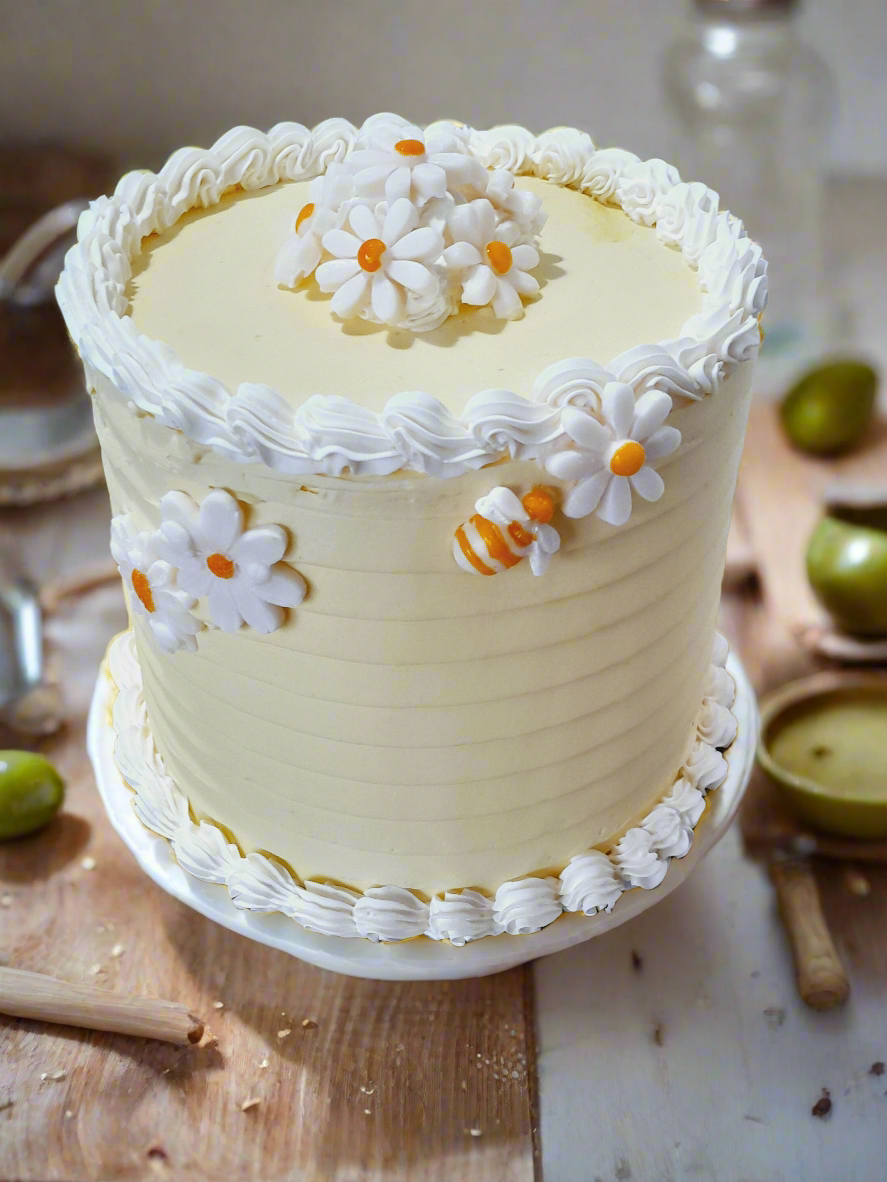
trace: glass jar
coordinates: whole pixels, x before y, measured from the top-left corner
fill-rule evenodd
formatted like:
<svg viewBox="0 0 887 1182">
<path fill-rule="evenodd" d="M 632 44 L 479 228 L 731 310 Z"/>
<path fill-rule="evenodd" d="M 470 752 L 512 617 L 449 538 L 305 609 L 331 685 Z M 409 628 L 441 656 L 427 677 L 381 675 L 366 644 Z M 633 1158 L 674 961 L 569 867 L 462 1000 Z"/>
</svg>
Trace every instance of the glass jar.
<svg viewBox="0 0 887 1182">
<path fill-rule="evenodd" d="M 763 391 L 778 394 L 797 372 L 829 351 L 834 345 L 834 314 L 824 281 L 822 249 L 825 152 L 835 105 L 833 80 L 828 65 L 799 39 L 797 25 L 798 0 L 695 0 L 690 21 L 666 53 L 663 84 L 678 129 L 674 157 L 684 180 L 701 180 L 721 194 L 721 208 L 730 208 L 742 218 L 750 235 L 761 243 L 769 263 L 770 301 L 764 322 L 766 334 L 758 377 Z"/>
</svg>

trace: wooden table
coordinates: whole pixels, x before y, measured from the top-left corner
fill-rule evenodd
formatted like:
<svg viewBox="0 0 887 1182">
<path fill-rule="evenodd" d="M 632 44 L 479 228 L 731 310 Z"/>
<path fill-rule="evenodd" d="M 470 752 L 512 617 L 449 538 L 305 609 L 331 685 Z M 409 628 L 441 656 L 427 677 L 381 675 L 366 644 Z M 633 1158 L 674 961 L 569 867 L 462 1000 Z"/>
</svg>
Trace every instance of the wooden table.
<svg viewBox="0 0 887 1182">
<path fill-rule="evenodd" d="M 53 635 L 68 648 L 65 683 L 74 720 L 66 735 L 45 745 L 70 784 L 65 810 L 42 835 L 0 846 L 0 956 L 8 964 L 123 991 L 151 993 L 183 1001 L 207 1020 L 218 1042 L 195 1051 L 117 1036 L 93 1034 L 0 1017 L 0 1180 L 30 1182 L 163 1178 L 198 1180 L 435 1180 L 531 1182 L 538 1158 L 532 973 L 528 967 L 476 981 L 415 984 L 364 982 L 324 972 L 236 936 L 188 910 L 147 880 L 104 818 L 83 747 L 82 718 L 107 639 L 124 625 L 120 592 L 109 591 L 113 604 L 97 622 L 85 601 L 66 619 L 53 621 Z M 0 542 L 16 542 L 32 573 L 43 581 L 99 561 L 107 552 L 108 507 L 101 490 L 49 508 L 0 515 Z"/>
<path fill-rule="evenodd" d="M 0 1019 L 0 1106 L 0 1174 L 2 1180 L 170 1179 L 511 1181 L 540 1177 L 535 1092 L 538 1042 L 542 1160 L 548 1182 L 678 1178 L 882 1182 L 887 1122 L 887 1078 L 870 1074 L 871 1064 L 887 1059 L 886 871 L 863 867 L 870 895 L 852 894 L 844 865 L 823 865 L 819 873 L 828 915 L 851 973 L 854 994 L 846 1011 L 816 1016 L 797 1000 L 789 954 L 765 873 L 744 855 L 735 829 L 683 887 L 651 912 L 597 940 L 499 977 L 437 985 L 365 983 L 321 972 L 236 937 L 187 910 L 146 880 L 103 817 L 77 730 L 56 751 L 73 787 L 66 812 L 45 835 L 0 848 L 0 954 L 11 964 L 124 990 L 151 992 L 183 1000 L 208 1020 L 219 1043 L 195 1052 L 112 1036 L 86 1034 Z M 98 491 L 54 507 L 0 518 L 0 532 L 23 538 L 32 570 L 43 579 L 100 558 L 106 544 L 107 506 Z M 790 644 L 777 653 L 759 600 L 735 595 L 725 600 L 724 621 L 757 684 L 803 669 L 807 658 Z M 74 616 L 53 626 L 56 637 L 81 638 L 73 712 L 81 711 L 107 634 L 122 622 L 111 613 L 90 630 Z M 834 1110 L 826 1121 L 810 1115 L 823 1086 L 831 1092 Z"/>
<path fill-rule="evenodd" d="M 0 1182 L 78 1182 L 119 1179 L 334 1182 L 528 1182 L 544 1173 L 547 1182 L 883 1182 L 887 1174 L 887 1077 L 870 1073 L 887 1055 L 887 876 L 881 867 L 860 866 L 870 893 L 855 894 L 843 864 L 822 864 L 818 871 L 826 912 L 851 974 L 852 993 L 847 1009 L 817 1016 L 796 995 L 791 960 L 765 872 L 744 855 L 737 827 L 676 893 L 636 920 L 588 943 L 497 978 L 438 986 L 361 983 L 325 974 L 220 930 L 166 896 L 145 878 L 103 820 L 76 733 L 61 760 L 75 787 L 53 834 L 0 850 L 0 956 L 18 966 L 182 999 L 207 1017 L 220 1043 L 196 1053 L 117 1037 L 77 1033 L 0 1019 Z M 885 349 L 887 239 L 879 233 L 883 186 L 874 180 L 840 188 L 830 242 L 865 345 L 883 362 Z M 51 509 L 0 516 L 0 537 L 15 532 L 40 579 L 106 555 L 108 506 L 96 492 Z M 780 641 L 755 596 L 726 597 L 723 622 L 758 687 L 804 670 L 808 658 Z M 77 657 L 66 670 L 72 710 L 83 712 L 106 637 L 121 625 L 118 600 L 88 626 L 76 616 L 57 622 L 56 634 Z M 825 1086 L 834 1104 L 826 1120 L 810 1113 Z"/>
</svg>

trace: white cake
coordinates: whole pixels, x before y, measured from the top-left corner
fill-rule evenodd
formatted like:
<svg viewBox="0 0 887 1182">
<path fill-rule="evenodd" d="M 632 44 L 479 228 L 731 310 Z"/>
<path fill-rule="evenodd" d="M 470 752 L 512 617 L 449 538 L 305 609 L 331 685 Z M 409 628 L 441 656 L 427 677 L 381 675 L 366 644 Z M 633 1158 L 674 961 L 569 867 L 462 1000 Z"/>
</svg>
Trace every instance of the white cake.
<svg viewBox="0 0 887 1182">
<path fill-rule="evenodd" d="M 111 647 L 117 759 L 145 825 L 168 838 L 185 870 L 226 886 L 238 907 L 282 911 L 307 928 L 343 937 L 467 939 L 540 930 L 565 911 L 612 909 L 624 889 L 653 887 L 687 849 L 735 733 L 725 645 L 714 633 L 725 544 L 767 288 L 762 252 L 704 185 L 682 183 L 668 164 L 594 146 L 586 134 L 565 128 L 536 137 L 516 126 L 481 132 L 444 123 L 421 129 L 385 114 L 356 129 L 344 121 L 233 130 L 208 151 L 183 149 L 157 174 L 131 173 L 84 218 L 58 293 L 92 390 L 114 515 L 111 544 L 127 590 L 133 628 Z"/>
</svg>

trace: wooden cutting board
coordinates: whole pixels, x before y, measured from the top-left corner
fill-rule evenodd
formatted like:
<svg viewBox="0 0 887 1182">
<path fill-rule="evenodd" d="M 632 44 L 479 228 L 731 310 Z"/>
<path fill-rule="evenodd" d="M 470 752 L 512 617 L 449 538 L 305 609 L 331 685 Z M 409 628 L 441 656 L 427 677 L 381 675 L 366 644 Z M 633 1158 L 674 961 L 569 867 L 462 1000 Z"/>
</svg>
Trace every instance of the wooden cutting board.
<svg viewBox="0 0 887 1182">
<path fill-rule="evenodd" d="M 0 1017 L 0 1182 L 102 1182 L 164 1178 L 192 1182 L 530 1182 L 537 1174 L 538 1151 L 532 975 L 528 966 L 476 981 L 425 983 L 366 982 L 325 972 L 232 934 L 168 896 L 146 877 L 109 825 L 95 788 L 80 720 L 43 750 L 59 765 L 69 788 L 64 810 L 50 827 L 34 837 L 0 845 L 0 959 L 3 963 L 127 993 L 151 994 L 181 1001 L 206 1021 L 219 1042 L 196 1050 Z M 96 553 L 105 551 L 107 505 L 94 496 L 19 514 L 0 514 L 0 534 L 31 553 L 36 574 L 80 569 L 87 560 L 83 514 L 98 514 Z M 108 638 L 94 625 L 95 668 Z M 68 629 L 81 645 L 94 642 L 86 625 Z"/>
<path fill-rule="evenodd" d="M 860 447 L 836 459 L 812 458 L 791 448 L 781 427 L 776 407 L 767 402 L 754 402 L 752 408 L 738 482 L 735 512 L 752 557 L 779 650 L 787 645 L 820 654 L 825 648 L 836 656 L 859 660 L 863 655 L 853 641 L 836 634 L 815 599 L 806 578 L 805 553 L 810 536 L 823 513 L 823 497 L 831 484 L 850 482 L 887 486 L 887 423 L 877 420 Z M 887 652 L 877 658 L 887 661 Z"/>
</svg>

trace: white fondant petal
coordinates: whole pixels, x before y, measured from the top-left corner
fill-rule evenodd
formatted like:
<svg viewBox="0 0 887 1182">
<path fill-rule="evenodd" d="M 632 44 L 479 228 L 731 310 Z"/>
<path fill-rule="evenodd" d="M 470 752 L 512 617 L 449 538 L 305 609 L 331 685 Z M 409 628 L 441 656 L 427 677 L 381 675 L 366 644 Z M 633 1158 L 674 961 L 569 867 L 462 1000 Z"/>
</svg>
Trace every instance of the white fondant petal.
<svg viewBox="0 0 887 1182">
<path fill-rule="evenodd" d="M 269 573 L 267 578 L 253 588 L 254 592 L 266 602 L 288 608 L 297 606 L 304 599 L 307 589 L 305 581 L 299 573 L 282 563 L 278 563 Z"/>
<path fill-rule="evenodd" d="M 235 602 L 231 584 L 235 580 L 223 580 L 214 577 L 213 584 L 210 588 L 207 597 L 208 614 L 213 623 L 223 631 L 231 633 L 238 631 L 242 623 L 242 617 Z"/>
<path fill-rule="evenodd" d="M 495 210 L 491 203 L 485 199 L 479 199 L 469 203 L 476 211 L 476 222 L 481 239 L 482 246 L 496 237 L 497 223 L 497 218 Z"/>
<path fill-rule="evenodd" d="M 524 244 L 516 245 L 512 250 L 512 258 L 514 266 L 523 271 L 528 271 L 533 269 L 539 264 L 540 258 L 538 251 L 530 245 Z"/>
<path fill-rule="evenodd" d="M 243 511 L 235 498 L 222 489 L 215 489 L 205 497 L 200 507 L 199 520 L 201 529 L 209 546 L 216 552 L 227 553 L 243 531 Z"/>
<path fill-rule="evenodd" d="M 385 194 L 385 186 L 391 170 L 387 164 L 379 165 L 374 164 L 358 172 L 355 177 L 355 187 L 357 192 L 361 197 L 373 199 L 381 199 Z"/>
<path fill-rule="evenodd" d="M 639 398 L 635 406 L 633 419 L 629 433 L 632 438 L 642 442 L 662 425 L 670 412 L 672 407 L 672 399 L 668 394 L 657 390 L 650 390 Z"/>
<path fill-rule="evenodd" d="M 602 453 L 608 449 L 612 441 L 611 433 L 589 413 L 576 407 L 569 405 L 564 408 L 562 415 L 562 425 L 572 439 L 582 447 L 593 452 Z"/>
<path fill-rule="evenodd" d="M 540 285 L 534 276 L 528 274 L 522 271 L 517 271 L 513 270 L 510 278 L 515 289 L 520 295 L 529 297 L 537 294 L 540 289 Z"/>
<path fill-rule="evenodd" d="M 466 190 L 467 195 L 483 192 L 485 187 L 488 174 L 486 170 L 478 161 L 467 155 L 460 153 L 440 153 L 435 155 L 435 162 L 443 167 L 446 173 L 448 185 Z"/>
<path fill-rule="evenodd" d="M 421 262 L 406 260 L 395 260 L 386 267 L 386 272 L 390 279 L 418 295 L 429 295 L 437 288 L 437 280 L 433 272 Z"/>
<path fill-rule="evenodd" d="M 644 446 L 648 460 L 655 460 L 670 454 L 678 448 L 681 442 L 681 432 L 676 428 L 666 425 L 657 430 L 644 441 Z"/>
<path fill-rule="evenodd" d="M 411 184 L 411 169 L 407 167 L 397 167 L 389 176 L 385 183 L 384 195 L 390 206 L 400 200 L 409 200 Z"/>
<path fill-rule="evenodd" d="M 415 206 L 407 198 L 400 198 L 393 203 L 386 214 L 380 236 L 389 248 L 411 232 L 418 225 L 419 213 Z"/>
<path fill-rule="evenodd" d="M 602 394 L 602 407 L 604 416 L 612 428 L 615 435 L 623 438 L 628 435 L 635 409 L 635 401 L 633 391 L 628 384 L 621 382 L 608 383 Z"/>
<path fill-rule="evenodd" d="M 357 247 L 364 241 L 381 237 L 381 229 L 378 220 L 372 210 L 364 205 L 356 205 L 349 214 L 349 223 L 357 238 L 357 245 L 354 252 L 356 254 Z"/>
<path fill-rule="evenodd" d="M 282 558 L 288 546 L 287 534 L 280 526 L 268 525 L 254 528 L 244 532 L 231 548 L 230 553 L 233 560 L 239 563 L 261 564 L 265 566 L 271 566 Z"/>
<path fill-rule="evenodd" d="M 566 516 L 574 518 L 582 518 L 593 512 L 598 506 L 613 477 L 608 469 L 604 468 L 599 471 L 581 480 L 569 492 L 564 502 L 563 511 Z"/>
<path fill-rule="evenodd" d="M 496 278 L 491 268 L 484 265 L 478 265 L 469 275 L 463 285 L 462 294 L 463 303 L 475 306 L 484 306 L 492 300 L 496 291 Z"/>
<path fill-rule="evenodd" d="M 337 289 L 330 304 L 333 312 L 343 318 L 347 318 L 365 301 L 371 275 L 361 270 L 356 263 L 357 272 Z M 323 264 L 318 270 L 318 275 L 322 267 L 333 264 Z"/>
<path fill-rule="evenodd" d="M 650 502 L 659 501 L 664 491 L 664 483 L 658 472 L 645 464 L 633 475 L 628 478 L 633 489 L 644 499 Z"/>
<path fill-rule="evenodd" d="M 627 522 L 631 514 L 632 503 L 631 490 L 628 479 L 623 476 L 612 475 L 596 510 L 597 516 L 606 523 L 615 526 L 620 526 Z"/>
<path fill-rule="evenodd" d="M 166 493 L 160 500 L 159 505 L 164 522 L 170 521 L 175 523 L 189 534 L 198 528 L 199 515 L 197 506 L 189 495 L 176 490 Z"/>
<path fill-rule="evenodd" d="M 284 618 L 282 608 L 263 600 L 245 581 L 233 580 L 232 598 L 245 623 L 256 631 L 264 635 L 270 634 L 279 628 Z"/>
<path fill-rule="evenodd" d="M 303 236 L 291 235 L 278 254 L 275 264 L 274 278 L 278 284 L 290 288 L 294 287 L 315 269 L 322 257 L 322 250 L 320 242 L 314 234 L 308 233 Z"/>
<path fill-rule="evenodd" d="M 563 451 L 550 456 L 546 463 L 547 470 L 556 477 L 565 481 L 574 481 L 594 473 L 590 469 L 590 460 L 593 464 L 593 458 L 584 453 L 577 451 Z M 603 464 L 598 464 L 598 469 L 602 468 Z"/>
<path fill-rule="evenodd" d="M 462 270 L 481 263 L 482 257 L 477 247 L 467 241 L 461 240 L 446 248 L 443 252 L 443 259 L 447 266 L 454 270 Z"/>
<path fill-rule="evenodd" d="M 447 174 L 439 165 L 428 162 L 423 162 L 413 167 L 411 181 L 420 205 L 433 198 L 442 198 L 447 192 Z"/>
<path fill-rule="evenodd" d="M 497 318 L 509 320 L 518 318 L 523 315 L 523 306 L 519 296 L 513 285 L 505 279 L 499 279 L 496 284 L 496 291 L 492 301 L 493 311 Z"/>
<path fill-rule="evenodd" d="M 404 302 L 403 291 L 381 270 L 372 276 L 371 301 L 373 313 L 381 322 L 390 324 L 396 321 L 402 313 Z"/>
<path fill-rule="evenodd" d="M 335 292 L 353 278 L 363 274 L 355 258 L 350 259 L 335 259 L 320 264 L 315 275 L 320 290 L 326 293 Z"/>
<path fill-rule="evenodd" d="M 361 242 L 355 235 L 343 229 L 332 229 L 323 235 L 322 242 L 323 248 L 337 259 L 355 259 Z"/>
<path fill-rule="evenodd" d="M 177 583 L 191 595 L 199 598 L 207 594 L 210 589 L 216 584 L 217 580 L 208 568 L 204 559 L 182 553 L 177 564 Z"/>
<path fill-rule="evenodd" d="M 451 234 L 455 240 L 469 242 L 481 252 L 486 243 L 482 239 L 482 228 L 480 215 L 477 207 L 477 201 L 456 207 L 450 216 L 449 223 Z"/>
<path fill-rule="evenodd" d="M 390 247 L 390 254 L 394 259 L 403 260 L 417 260 L 431 262 L 436 260 L 443 251 L 443 241 L 439 233 L 430 226 L 417 228 L 403 236 Z"/>
</svg>

